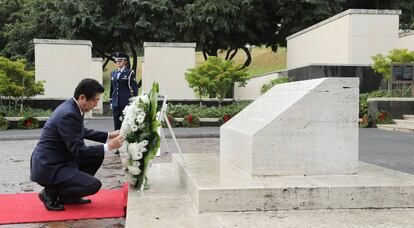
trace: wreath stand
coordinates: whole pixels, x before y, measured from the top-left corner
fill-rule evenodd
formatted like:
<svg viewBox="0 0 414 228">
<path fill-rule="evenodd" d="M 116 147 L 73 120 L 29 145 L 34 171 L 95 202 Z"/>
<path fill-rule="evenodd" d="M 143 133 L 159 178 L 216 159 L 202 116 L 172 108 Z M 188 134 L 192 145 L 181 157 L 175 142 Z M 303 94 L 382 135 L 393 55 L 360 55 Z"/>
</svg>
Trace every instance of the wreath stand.
<svg viewBox="0 0 414 228">
<path fill-rule="evenodd" d="M 159 98 L 163 99 L 161 110 L 158 112 L 157 116 L 157 120 L 161 122 L 165 122 L 166 123 L 172 137 L 182 161 L 184 166 L 185 166 L 185 160 L 183 154 L 176 138 L 175 135 L 168 118 L 166 114 L 167 106 L 167 96 L 159 95 Z M 164 153 L 169 153 L 169 149 L 165 135 L 162 125 L 158 127 L 158 133 L 160 136 L 161 140 L 161 144 L 164 144 L 166 148 L 166 152 Z M 160 157 L 161 153 L 161 147 L 160 145 L 156 154 L 157 157 Z"/>
</svg>

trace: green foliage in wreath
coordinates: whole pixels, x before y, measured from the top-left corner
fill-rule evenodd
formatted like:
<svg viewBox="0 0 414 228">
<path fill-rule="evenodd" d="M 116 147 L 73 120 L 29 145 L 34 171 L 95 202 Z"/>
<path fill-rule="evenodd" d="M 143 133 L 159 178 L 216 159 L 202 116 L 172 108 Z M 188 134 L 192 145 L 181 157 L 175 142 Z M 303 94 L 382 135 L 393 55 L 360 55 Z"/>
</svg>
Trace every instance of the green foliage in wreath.
<svg viewBox="0 0 414 228">
<path fill-rule="evenodd" d="M 382 111 L 376 112 L 374 120 L 376 124 L 393 124 L 394 122 L 392 117 L 390 113 L 386 111 L 380 110 Z"/>
<path fill-rule="evenodd" d="M 18 128 L 21 129 L 32 129 L 39 128 L 39 122 L 36 118 L 29 115 L 28 116 L 24 116 L 19 120 L 18 124 Z"/>
<path fill-rule="evenodd" d="M 176 127 L 177 124 L 175 118 L 171 115 L 167 115 L 167 117 L 170 123 L 171 127 Z M 167 128 L 168 127 L 167 124 L 163 119 L 162 122 L 162 126 L 163 128 Z"/>
<path fill-rule="evenodd" d="M 368 114 L 364 114 L 360 123 L 359 124 L 360 127 L 363 128 L 368 128 L 372 127 L 374 123 L 373 122 L 372 116 L 371 118 Z"/>
<path fill-rule="evenodd" d="M 182 121 L 183 127 L 196 127 L 200 126 L 200 122 L 198 116 L 190 114 L 186 115 L 183 119 L 183 123 Z"/>
<path fill-rule="evenodd" d="M 222 125 L 231 119 L 233 117 L 229 114 L 224 114 L 219 120 L 220 127 Z"/>
</svg>

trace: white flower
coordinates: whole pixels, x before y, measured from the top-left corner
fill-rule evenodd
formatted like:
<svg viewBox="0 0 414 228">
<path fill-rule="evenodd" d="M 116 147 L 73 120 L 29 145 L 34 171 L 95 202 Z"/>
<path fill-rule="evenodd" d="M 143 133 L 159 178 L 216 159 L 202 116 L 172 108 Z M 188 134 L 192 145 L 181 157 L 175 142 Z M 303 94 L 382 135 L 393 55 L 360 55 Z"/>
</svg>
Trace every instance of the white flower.
<svg viewBox="0 0 414 228">
<path fill-rule="evenodd" d="M 131 129 L 134 133 L 135 132 L 138 130 L 138 126 L 134 124 L 132 126 L 131 124 Z"/>
<path fill-rule="evenodd" d="M 143 157 L 143 153 L 147 151 L 147 149 L 145 148 L 148 144 L 148 141 L 146 140 L 144 140 L 139 143 L 132 143 L 128 145 L 128 152 L 131 156 L 132 160 L 136 160 L 135 161 L 139 160 Z"/>
<path fill-rule="evenodd" d="M 132 166 L 128 166 L 128 172 L 133 175 L 139 175 L 141 172 L 142 171 L 138 168 L 140 167 Z"/>
<path fill-rule="evenodd" d="M 138 161 L 134 161 L 132 164 L 132 166 L 136 167 L 140 167 L 140 162 Z"/>
<path fill-rule="evenodd" d="M 142 112 L 138 114 L 136 118 L 136 121 L 140 124 L 142 124 L 145 118 L 145 115 L 147 115 L 143 112 Z"/>
<path fill-rule="evenodd" d="M 149 102 L 149 99 L 147 95 L 144 94 L 140 96 L 139 99 L 141 99 L 142 102 L 146 104 L 150 103 Z"/>
<path fill-rule="evenodd" d="M 137 178 L 132 175 L 129 173 L 128 172 L 127 179 L 128 183 L 132 184 L 130 185 L 135 185 L 137 182 Z"/>
</svg>

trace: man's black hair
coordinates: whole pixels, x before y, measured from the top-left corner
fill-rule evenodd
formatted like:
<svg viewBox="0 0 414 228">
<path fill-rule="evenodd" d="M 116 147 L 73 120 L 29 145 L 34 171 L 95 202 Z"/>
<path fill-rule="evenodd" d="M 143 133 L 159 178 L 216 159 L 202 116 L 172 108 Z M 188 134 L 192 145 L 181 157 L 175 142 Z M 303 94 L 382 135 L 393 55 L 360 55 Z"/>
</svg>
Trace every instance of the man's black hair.
<svg viewBox="0 0 414 228">
<path fill-rule="evenodd" d="M 90 78 L 86 78 L 81 81 L 76 88 L 74 93 L 74 97 L 77 101 L 78 100 L 80 95 L 83 94 L 84 94 L 87 100 L 89 100 L 95 97 L 97 94 L 98 93 L 102 94 L 103 93 L 105 89 L 104 88 L 99 82 L 95 80 Z"/>
</svg>

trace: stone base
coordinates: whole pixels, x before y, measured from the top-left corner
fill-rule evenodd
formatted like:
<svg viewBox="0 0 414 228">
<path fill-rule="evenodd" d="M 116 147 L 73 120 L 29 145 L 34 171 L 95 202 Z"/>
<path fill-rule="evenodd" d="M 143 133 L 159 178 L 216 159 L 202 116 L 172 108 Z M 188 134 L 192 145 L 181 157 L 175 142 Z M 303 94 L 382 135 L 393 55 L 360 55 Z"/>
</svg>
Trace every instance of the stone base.
<svg viewBox="0 0 414 228">
<path fill-rule="evenodd" d="M 353 209 L 376 208 L 414 208 L 414 175 L 408 174 L 361 162 L 359 164 L 359 173 L 355 175 L 285 176 L 252 177 L 239 168 L 224 160 L 220 160 L 219 154 L 184 154 L 185 165 L 184 169 L 180 155 L 173 154 L 173 161 L 178 171 L 181 180 L 199 212 L 259 211 L 316 209 Z"/>
</svg>

